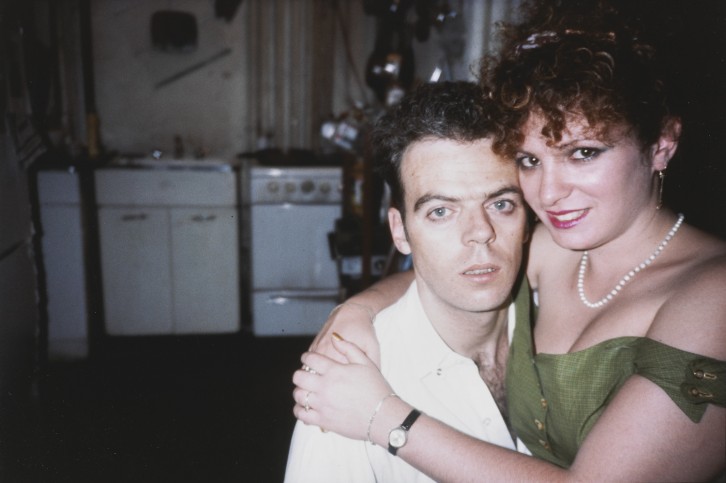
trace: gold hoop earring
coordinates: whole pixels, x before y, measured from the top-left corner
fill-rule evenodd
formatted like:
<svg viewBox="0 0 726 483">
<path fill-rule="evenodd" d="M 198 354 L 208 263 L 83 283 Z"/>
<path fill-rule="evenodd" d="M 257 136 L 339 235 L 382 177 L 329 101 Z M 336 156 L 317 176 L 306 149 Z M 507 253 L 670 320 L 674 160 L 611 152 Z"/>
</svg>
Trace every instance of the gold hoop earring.
<svg viewBox="0 0 726 483">
<path fill-rule="evenodd" d="M 656 208 L 658 210 L 662 209 L 663 203 L 663 189 L 665 174 L 664 170 L 660 170 L 662 171 L 658 171 L 659 183 L 659 187 L 658 202 Z"/>
</svg>

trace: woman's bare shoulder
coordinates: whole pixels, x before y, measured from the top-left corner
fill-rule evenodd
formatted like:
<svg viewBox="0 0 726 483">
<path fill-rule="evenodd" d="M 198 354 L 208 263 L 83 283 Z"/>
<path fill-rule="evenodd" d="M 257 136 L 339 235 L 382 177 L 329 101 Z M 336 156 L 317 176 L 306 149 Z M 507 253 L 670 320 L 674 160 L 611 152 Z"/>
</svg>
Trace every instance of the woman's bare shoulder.
<svg viewBox="0 0 726 483">
<path fill-rule="evenodd" d="M 726 241 L 692 227 L 688 227 L 686 236 L 679 248 L 682 267 L 680 281 L 685 291 L 695 290 L 708 292 L 713 289 L 726 296 L 726 287 L 723 283 L 726 279 Z"/>
<path fill-rule="evenodd" d="M 649 331 L 649 336 L 688 351 L 726 361 L 726 242 L 694 229 L 689 235 L 682 256 L 682 267 L 676 275 L 670 297 L 663 303 Z"/>
</svg>

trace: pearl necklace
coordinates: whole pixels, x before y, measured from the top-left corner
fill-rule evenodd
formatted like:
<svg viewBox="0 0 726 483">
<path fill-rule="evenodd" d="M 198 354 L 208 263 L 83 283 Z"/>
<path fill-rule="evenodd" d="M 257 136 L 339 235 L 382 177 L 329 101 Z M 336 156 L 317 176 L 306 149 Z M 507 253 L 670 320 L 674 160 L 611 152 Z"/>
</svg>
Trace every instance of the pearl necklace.
<svg viewBox="0 0 726 483">
<path fill-rule="evenodd" d="M 628 272 L 605 297 L 596 302 L 592 302 L 588 301 L 584 292 L 584 276 L 589 259 L 588 251 L 583 252 L 579 266 L 577 281 L 577 288 L 580 300 L 589 308 L 599 308 L 603 306 L 613 299 L 621 290 L 624 286 L 628 283 L 642 270 L 648 267 L 664 249 L 679 229 L 684 219 L 684 215 L 679 213 L 679 217 L 664 239 L 660 243 L 654 252 L 641 263 Z"/>
</svg>

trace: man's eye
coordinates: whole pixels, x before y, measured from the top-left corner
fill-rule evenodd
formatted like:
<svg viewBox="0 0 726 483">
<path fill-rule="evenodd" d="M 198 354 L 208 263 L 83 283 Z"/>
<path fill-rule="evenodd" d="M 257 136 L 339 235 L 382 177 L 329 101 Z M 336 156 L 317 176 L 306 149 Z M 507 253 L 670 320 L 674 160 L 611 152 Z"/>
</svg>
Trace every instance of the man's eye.
<svg viewBox="0 0 726 483">
<path fill-rule="evenodd" d="M 509 212 L 513 211 L 516 206 L 514 202 L 510 200 L 498 200 L 493 203 L 493 207 L 500 212 Z"/>
<path fill-rule="evenodd" d="M 435 208 L 429 212 L 429 216 L 433 218 L 441 218 L 445 217 L 448 213 L 448 209 L 446 208 Z"/>
</svg>

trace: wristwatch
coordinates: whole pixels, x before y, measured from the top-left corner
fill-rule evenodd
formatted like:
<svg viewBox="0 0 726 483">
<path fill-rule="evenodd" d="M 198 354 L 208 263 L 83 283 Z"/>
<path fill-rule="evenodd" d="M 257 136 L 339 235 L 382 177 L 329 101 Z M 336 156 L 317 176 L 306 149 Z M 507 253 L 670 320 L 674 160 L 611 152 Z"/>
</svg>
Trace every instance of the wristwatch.
<svg viewBox="0 0 726 483">
<path fill-rule="evenodd" d="M 412 425 L 421 414 L 420 410 L 413 409 L 399 426 L 393 429 L 389 433 L 389 442 L 388 449 L 389 453 L 395 456 L 398 450 L 406 444 L 408 432 Z"/>
</svg>

